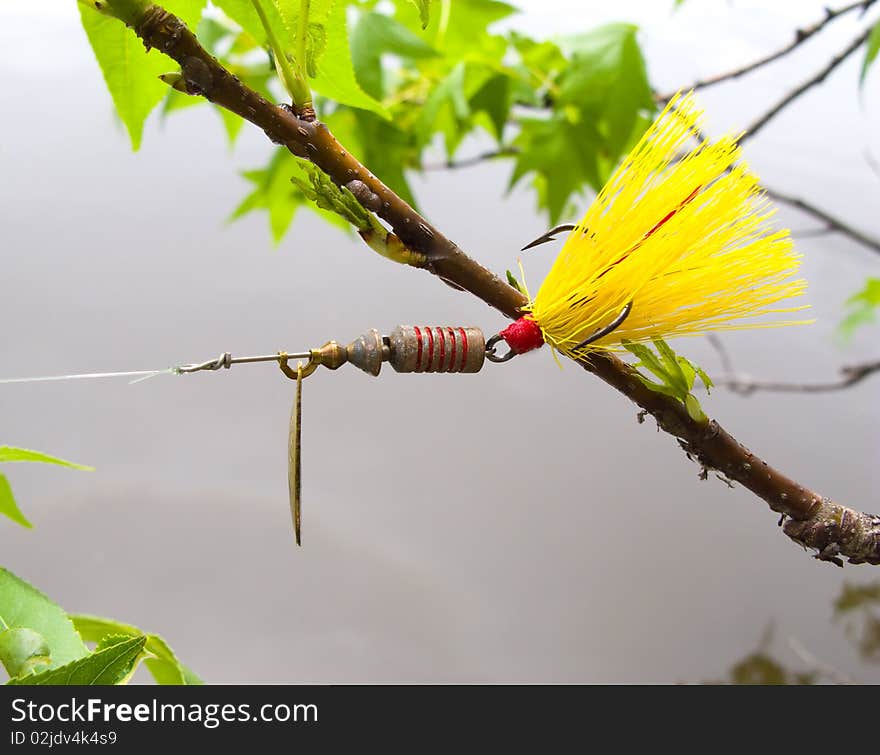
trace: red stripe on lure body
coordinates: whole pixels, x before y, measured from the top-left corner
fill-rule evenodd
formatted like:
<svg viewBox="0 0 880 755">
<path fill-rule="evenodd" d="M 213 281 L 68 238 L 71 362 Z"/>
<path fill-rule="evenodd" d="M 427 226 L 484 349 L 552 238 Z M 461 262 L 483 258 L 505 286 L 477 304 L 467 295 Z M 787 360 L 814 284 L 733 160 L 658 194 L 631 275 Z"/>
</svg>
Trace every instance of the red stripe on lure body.
<svg viewBox="0 0 880 755">
<path fill-rule="evenodd" d="M 540 347 L 545 342 L 540 328 L 535 320 L 528 316 L 523 316 L 503 330 L 499 334 L 507 343 L 513 352 L 517 354 L 522 354 Z"/>
<path fill-rule="evenodd" d="M 415 371 L 419 372 L 423 371 L 422 363 L 423 347 L 423 338 L 421 330 L 418 326 L 414 326 L 413 329 L 417 339 L 417 349 L 416 366 Z"/>
<path fill-rule="evenodd" d="M 446 328 L 450 336 L 451 347 L 450 352 L 450 358 L 448 367 L 446 371 L 449 372 L 453 372 L 455 368 L 456 354 L 456 343 L 455 334 L 453 329 L 449 327 Z"/>
<path fill-rule="evenodd" d="M 461 369 L 463 369 L 467 362 L 468 348 L 468 340 L 465 332 L 463 328 L 458 328 L 459 332 L 461 336 L 462 348 L 462 352 Z"/>
<path fill-rule="evenodd" d="M 429 345 L 429 350 L 427 362 L 426 369 L 430 370 L 431 366 L 433 365 L 434 351 L 434 345 L 433 328 L 426 328 L 426 332 L 428 337 Z"/>
</svg>

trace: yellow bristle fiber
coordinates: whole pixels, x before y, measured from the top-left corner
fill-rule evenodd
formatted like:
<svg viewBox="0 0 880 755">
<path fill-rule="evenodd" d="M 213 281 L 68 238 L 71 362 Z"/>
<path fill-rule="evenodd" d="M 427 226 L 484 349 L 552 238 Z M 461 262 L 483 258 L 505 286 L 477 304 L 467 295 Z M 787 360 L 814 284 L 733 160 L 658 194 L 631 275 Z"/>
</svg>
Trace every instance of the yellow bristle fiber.
<svg viewBox="0 0 880 755">
<path fill-rule="evenodd" d="M 642 341 L 730 329 L 777 326 L 794 323 L 774 321 L 743 322 L 739 319 L 773 313 L 797 311 L 806 307 L 773 308 L 776 303 L 805 293 L 806 281 L 792 278 L 800 264 L 787 230 L 775 230 L 770 222 L 775 211 L 761 192 L 757 179 L 742 162 L 736 139 L 728 135 L 713 142 L 702 140 L 693 150 L 680 154 L 688 141 L 696 136 L 702 114 L 691 93 L 673 98 L 609 180 L 576 228 L 572 231 L 546 279 L 526 310 L 540 327 L 547 343 L 570 354 L 578 344 L 615 319 L 630 301 L 633 309 L 619 328 L 586 348 L 615 349 L 623 340 Z"/>
</svg>

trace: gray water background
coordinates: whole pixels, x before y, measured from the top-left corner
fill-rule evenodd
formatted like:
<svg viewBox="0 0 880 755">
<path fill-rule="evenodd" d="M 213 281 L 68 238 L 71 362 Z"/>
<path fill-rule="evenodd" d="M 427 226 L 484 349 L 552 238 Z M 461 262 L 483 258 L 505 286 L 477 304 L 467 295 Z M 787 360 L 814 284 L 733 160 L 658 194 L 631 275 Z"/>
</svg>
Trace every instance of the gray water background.
<svg viewBox="0 0 880 755">
<path fill-rule="evenodd" d="M 132 387 L 119 380 L 0 387 L 0 440 L 96 465 L 92 475 L 27 464 L 4 469 L 35 530 L 0 521 L 0 561 L 71 610 L 111 616 L 163 634 L 185 661 L 211 682 L 352 681 L 680 681 L 717 677 L 775 627 L 774 651 L 795 666 L 789 636 L 844 674 L 877 683 L 880 670 L 862 665 L 831 609 L 844 580 L 864 582 L 880 577 L 872 567 L 835 568 L 812 560 L 778 531 L 775 514 L 747 491 L 698 476 L 672 439 L 636 422 L 636 407 L 573 365 L 559 370 L 546 352 L 471 376 L 366 376 L 352 369 L 317 375 L 304 386 L 304 548 L 293 547 L 286 488 L 286 431 L 293 386 L 267 365 L 185 378 L 161 377 Z M 208 357 L 308 347 L 405 322 L 501 326 L 498 314 L 420 272 L 393 265 L 304 211 L 279 249 L 272 249 L 263 215 L 226 226 L 223 221 L 247 189 L 236 170 L 260 165 L 269 151 L 264 137 L 247 127 L 231 155 L 218 116 L 205 107 L 149 122 L 141 151 L 131 154 L 79 25 L 75 3 L 0 2 L 0 176 L 0 323 L 0 372 L 3 376 L 158 367 Z M 866 148 L 880 156 L 880 72 L 875 72 L 859 98 L 855 57 L 747 145 L 747 157 L 768 184 L 811 199 L 877 235 L 879 180 L 865 161 Z M 880 405 L 877 380 L 837 394 L 739 397 L 719 390 L 704 405 L 737 437 L 794 478 L 857 508 L 877 510 Z M 521 2 L 526 12 L 510 24 L 536 34 L 564 32 L 616 19 L 639 22 L 654 84 L 663 91 L 736 65 L 785 43 L 796 24 L 820 17 L 821 3 L 695 1 L 672 17 L 669 2 L 577 3 Z M 846 348 L 833 341 L 843 302 L 879 264 L 877 255 L 839 236 L 799 241 L 816 322 L 811 327 L 738 333 L 724 338 L 740 370 L 768 379 L 823 380 L 844 363 L 877 357 L 877 328 L 863 330 Z M 496 271 L 515 267 L 519 247 L 546 228 L 525 188 L 502 197 L 509 166 L 488 166 L 414 179 L 419 199 L 433 221 L 464 248 Z M 856 20 L 844 19 L 800 53 L 748 79 L 704 92 L 711 133 L 740 128 L 854 37 Z M 675 344 L 712 374 L 719 360 L 703 338 Z M 524 260 L 529 282 L 537 287 L 556 250 L 547 246 Z M 816 224 L 785 207 L 781 218 L 797 231 Z M 464 156 L 487 146 L 474 140 L 461 148 Z"/>
</svg>

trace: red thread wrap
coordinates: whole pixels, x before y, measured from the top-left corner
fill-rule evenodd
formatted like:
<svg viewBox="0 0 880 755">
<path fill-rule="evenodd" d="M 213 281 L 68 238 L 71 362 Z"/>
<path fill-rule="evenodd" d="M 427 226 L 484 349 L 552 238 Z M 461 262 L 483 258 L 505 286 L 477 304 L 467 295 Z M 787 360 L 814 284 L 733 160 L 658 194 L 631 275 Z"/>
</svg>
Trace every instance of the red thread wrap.
<svg viewBox="0 0 880 755">
<path fill-rule="evenodd" d="M 514 353 L 521 354 L 536 349 L 543 345 L 544 341 L 540 328 L 531 317 L 525 316 L 515 321 L 499 333 Z"/>
</svg>

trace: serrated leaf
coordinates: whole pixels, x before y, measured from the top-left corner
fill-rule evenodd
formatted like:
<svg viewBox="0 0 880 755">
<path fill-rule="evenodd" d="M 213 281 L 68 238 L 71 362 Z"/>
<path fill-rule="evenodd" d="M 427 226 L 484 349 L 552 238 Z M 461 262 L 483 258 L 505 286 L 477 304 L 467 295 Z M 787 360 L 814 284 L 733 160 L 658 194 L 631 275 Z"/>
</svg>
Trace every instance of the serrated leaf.
<svg viewBox="0 0 880 755">
<path fill-rule="evenodd" d="M 212 4 L 218 7 L 233 21 L 237 24 L 263 47 L 269 46 L 266 32 L 251 0 L 212 0 Z M 286 39 L 286 27 L 273 0 L 264 0 L 262 5 L 271 29 L 279 39 Z"/>
<path fill-rule="evenodd" d="M 17 504 L 10 486 L 7 479 L 4 475 L 0 474 L 0 513 L 6 516 L 17 523 L 27 528 L 32 528 L 32 525 L 23 514 Z"/>
<path fill-rule="evenodd" d="M 166 94 L 168 87 L 156 78 L 168 68 L 167 59 L 157 53 L 148 55 L 139 39 L 118 20 L 101 14 L 80 4 L 81 20 L 115 106 L 116 111 L 128 132 L 133 150 L 139 149 L 142 139 L 144 123 L 150 113 Z"/>
<path fill-rule="evenodd" d="M 88 650 L 70 620 L 61 608 L 38 590 L 6 569 L 0 567 L 0 629 L 21 628 L 29 629 L 44 637 L 49 649 L 50 668 L 58 667 L 88 655 Z"/>
<path fill-rule="evenodd" d="M 880 52 L 880 20 L 873 27 L 869 36 L 865 44 L 865 56 L 862 66 L 860 76 L 860 86 L 863 85 L 868 72 Z"/>
<path fill-rule="evenodd" d="M 169 58 L 155 52 L 149 55 L 141 42 L 134 33 L 118 20 L 100 13 L 82 4 L 78 4 L 83 26 L 103 75 L 117 112 L 128 132 L 133 150 L 138 150 L 142 139 L 144 122 L 150 113 L 166 95 L 168 89 L 157 77 L 168 69 Z M 170 0 L 162 5 L 193 27 L 198 21 L 207 0 Z"/>
<path fill-rule="evenodd" d="M 307 34 L 307 54 L 306 67 L 308 75 L 311 79 L 317 76 L 318 66 L 318 62 L 325 52 L 327 43 L 327 37 L 326 30 L 323 24 L 310 23 Z"/>
<path fill-rule="evenodd" d="M 13 685 L 90 685 L 113 685 L 124 683 L 132 674 L 143 655 L 147 639 L 145 635 L 127 638 L 60 667 L 29 676 L 12 679 L 6 684 Z"/>
<path fill-rule="evenodd" d="M 26 675 L 46 667 L 50 664 L 49 646 L 44 637 L 34 630 L 24 627 L 17 627 L 0 631 L 0 661 L 11 678 Z"/>
<path fill-rule="evenodd" d="M 84 471 L 94 471 L 94 468 L 82 465 L 43 453 L 27 449 L 5 446 L 0 446 L 0 463 L 19 462 L 33 462 L 53 464 Z"/>
<path fill-rule="evenodd" d="M 145 651 L 153 656 L 145 658 L 145 664 L 158 684 L 169 685 L 186 685 L 203 683 L 195 674 L 178 660 L 175 654 L 163 638 L 158 635 L 144 632 L 137 627 L 106 618 L 87 615 L 71 615 L 70 617 L 84 641 L 102 643 L 109 636 L 146 637 Z"/>
<path fill-rule="evenodd" d="M 316 62 L 316 73 L 311 82 L 313 89 L 324 96 L 337 102 L 372 112 L 389 120 L 391 115 L 383 105 L 364 91 L 356 79 L 348 37 L 346 10 L 346 5 L 342 0 L 338 0 L 333 4 L 325 24 L 326 36 L 326 45 L 325 52 Z"/>
</svg>

